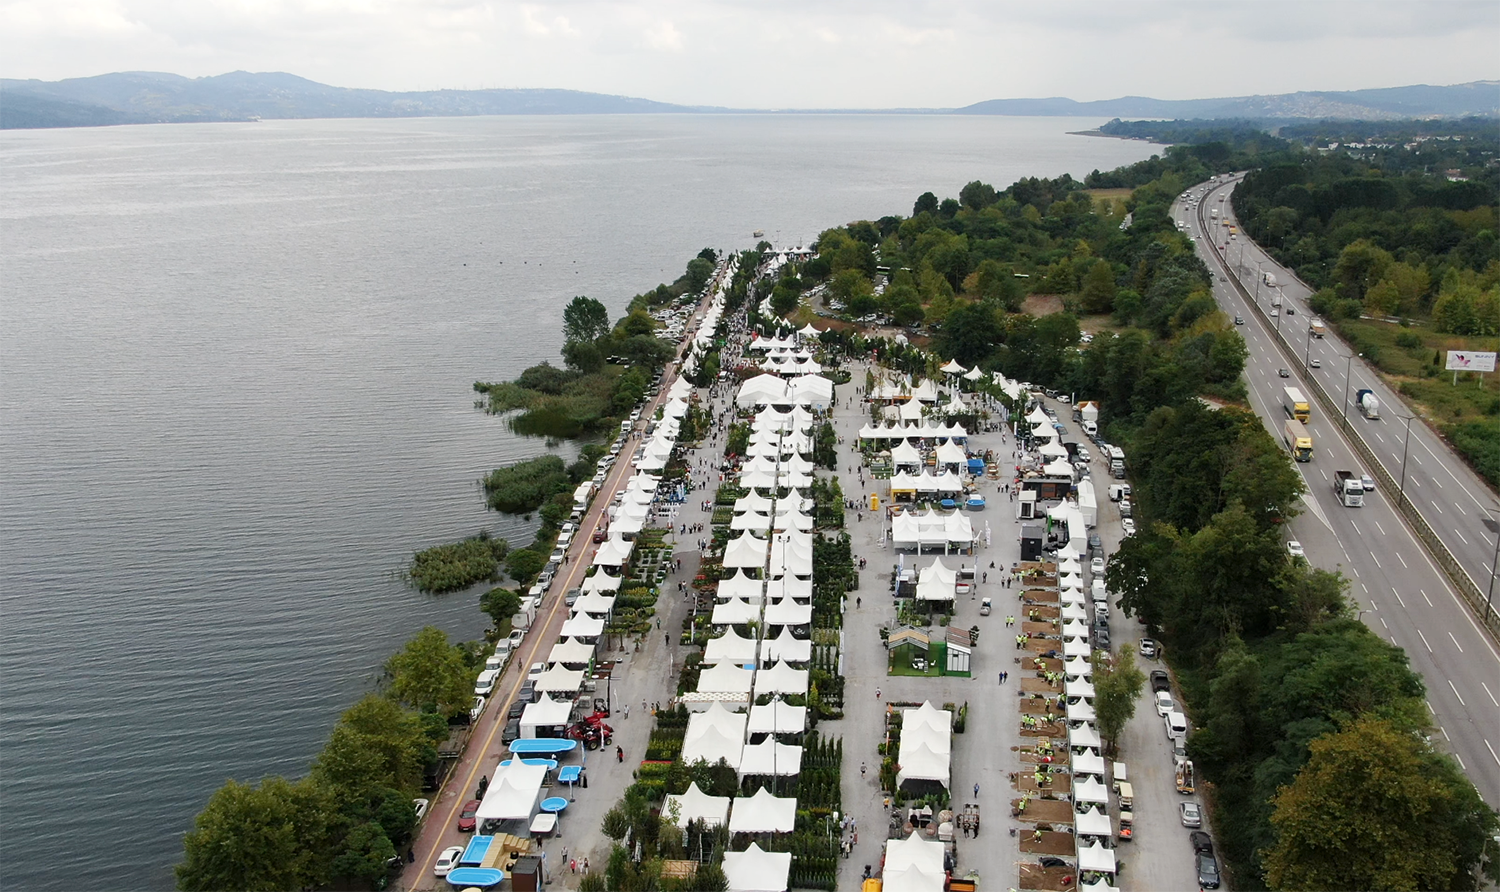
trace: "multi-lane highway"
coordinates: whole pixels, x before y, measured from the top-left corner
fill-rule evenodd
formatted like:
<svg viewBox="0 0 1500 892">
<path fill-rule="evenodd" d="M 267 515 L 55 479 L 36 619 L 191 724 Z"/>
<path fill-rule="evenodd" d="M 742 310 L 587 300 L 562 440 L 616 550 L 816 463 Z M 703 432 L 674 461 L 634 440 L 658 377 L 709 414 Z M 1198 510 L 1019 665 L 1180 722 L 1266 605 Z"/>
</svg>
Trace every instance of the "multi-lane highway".
<svg viewBox="0 0 1500 892">
<path fill-rule="evenodd" d="M 1309 429 L 1314 441 L 1314 460 L 1293 465 L 1306 480 L 1305 512 L 1288 525 L 1313 565 L 1345 572 L 1363 623 L 1405 650 L 1427 687 L 1427 702 L 1442 738 L 1434 741 L 1453 753 L 1488 803 L 1500 805 L 1500 654 L 1465 603 L 1381 490 L 1366 495 L 1363 507 L 1344 507 L 1331 488 L 1335 469 L 1368 473 L 1336 422 L 1314 401 Z M 1382 420 L 1353 419 L 1374 452 L 1399 481 L 1405 432 L 1404 408 L 1331 333 L 1323 340 L 1307 337 L 1306 288 L 1285 286 L 1288 278 L 1275 266 L 1284 304 L 1295 306 L 1294 314 L 1270 316 L 1271 294 L 1258 270 L 1272 271 L 1272 263 L 1242 235 L 1230 241 L 1208 211 L 1229 212 L 1228 203 L 1217 201 L 1237 180 L 1197 185 L 1174 205 L 1174 218 L 1185 223 L 1211 273 L 1215 297 L 1226 314 L 1244 319 L 1239 328 L 1250 351 L 1245 373 L 1251 404 L 1278 443 L 1283 440 L 1282 390 L 1289 385 L 1310 389 L 1309 372 L 1337 398 L 1344 386 L 1346 364 L 1352 368 L 1352 391 L 1366 387 L 1376 390 L 1382 405 Z M 1486 508 L 1497 509 L 1493 495 L 1420 423 L 1412 423 L 1405 486 L 1421 490 L 1440 536 L 1463 534 L 1453 551 L 1483 591 L 1489 580 L 1489 556 L 1497 541 L 1482 523 Z M 1274 325 L 1295 326 L 1298 362 L 1289 361 L 1276 342 Z M 1262 283 L 1258 306 L 1255 291 L 1257 279 Z M 1317 359 L 1321 368 L 1307 368 L 1310 359 Z M 1482 569 L 1475 562 L 1483 551 Z"/>
</svg>

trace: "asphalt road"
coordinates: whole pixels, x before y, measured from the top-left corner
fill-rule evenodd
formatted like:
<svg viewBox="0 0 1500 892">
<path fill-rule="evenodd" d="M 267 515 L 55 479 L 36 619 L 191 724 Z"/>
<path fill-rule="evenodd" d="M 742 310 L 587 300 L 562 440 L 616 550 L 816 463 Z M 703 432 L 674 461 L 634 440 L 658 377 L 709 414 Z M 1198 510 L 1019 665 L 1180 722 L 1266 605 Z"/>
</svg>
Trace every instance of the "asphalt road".
<svg viewBox="0 0 1500 892">
<path fill-rule="evenodd" d="M 1404 650 L 1427 686 L 1426 702 L 1445 743 L 1491 806 L 1500 800 L 1500 654 L 1443 572 L 1432 561 L 1413 533 L 1382 492 L 1367 493 L 1363 507 L 1345 508 L 1331 489 L 1335 469 L 1367 473 L 1336 424 L 1326 418 L 1315 401 L 1309 428 L 1314 440 L 1314 460 L 1293 465 L 1306 480 L 1305 511 L 1287 525 L 1314 565 L 1344 572 L 1363 622 Z M 1245 373 L 1251 404 L 1279 443 L 1284 421 L 1280 395 L 1287 384 L 1307 389 L 1309 370 L 1326 386 L 1341 388 L 1348 349 L 1331 334 L 1324 340 L 1307 338 L 1306 288 L 1285 287 L 1285 302 L 1296 306 L 1295 315 L 1269 317 L 1270 291 L 1262 284 L 1259 309 L 1253 307 L 1258 263 L 1270 270 L 1256 246 L 1219 236 L 1229 250 L 1210 251 L 1204 234 L 1211 206 L 1225 213 L 1230 202 L 1218 203 L 1217 197 L 1232 188 L 1232 181 L 1192 187 L 1193 197 L 1210 190 L 1196 211 L 1180 199 L 1174 205 L 1174 219 L 1185 221 L 1214 277 L 1214 295 L 1226 313 L 1243 317 L 1241 331 L 1249 351 Z M 1412 424 L 1406 484 L 1430 500 L 1434 514 L 1425 514 L 1441 532 L 1467 535 L 1457 543 L 1466 568 L 1496 541 L 1479 522 L 1488 490 L 1421 424 Z M 1401 424 L 1394 432 L 1390 426 L 1404 409 L 1357 359 L 1352 361 L 1353 389 L 1372 386 L 1381 395 L 1383 420 L 1354 419 L 1368 428 L 1367 441 L 1383 462 L 1394 444 L 1396 461 L 1386 464 L 1400 477 Z M 1272 325 L 1298 326 L 1293 340 L 1323 362 L 1320 370 L 1289 363 L 1276 345 Z M 1249 275 L 1240 279 L 1251 296 L 1248 300 L 1230 282 L 1217 280 L 1248 268 Z M 1473 578 L 1489 581 L 1487 555 L 1483 573 Z M 1283 380 L 1277 371 L 1286 367 L 1292 376 Z"/>
</svg>

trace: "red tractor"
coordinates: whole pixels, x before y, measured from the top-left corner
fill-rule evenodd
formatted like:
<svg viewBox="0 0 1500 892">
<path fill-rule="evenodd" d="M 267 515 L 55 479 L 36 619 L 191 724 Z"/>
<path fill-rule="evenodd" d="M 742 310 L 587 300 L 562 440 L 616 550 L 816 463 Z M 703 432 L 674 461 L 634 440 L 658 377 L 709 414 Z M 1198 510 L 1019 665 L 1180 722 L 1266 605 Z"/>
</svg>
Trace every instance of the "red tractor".
<svg viewBox="0 0 1500 892">
<path fill-rule="evenodd" d="M 598 749 L 602 745 L 609 745 L 612 741 L 612 727 L 603 721 L 610 713 L 601 710 L 568 727 L 565 732 L 566 737 L 577 740 L 590 750 Z"/>
</svg>

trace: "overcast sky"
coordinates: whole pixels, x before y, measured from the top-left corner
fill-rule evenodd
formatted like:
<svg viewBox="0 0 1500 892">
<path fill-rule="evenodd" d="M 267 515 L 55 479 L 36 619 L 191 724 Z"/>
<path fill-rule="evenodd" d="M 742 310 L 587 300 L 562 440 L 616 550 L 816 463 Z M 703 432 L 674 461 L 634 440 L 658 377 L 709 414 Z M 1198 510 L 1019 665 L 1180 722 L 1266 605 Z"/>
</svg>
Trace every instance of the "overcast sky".
<svg viewBox="0 0 1500 892">
<path fill-rule="evenodd" d="M 993 98 L 1065 96 L 1084 101 L 1136 94 L 1171 99 L 1462 82 L 1500 78 L 1500 1 L 1386 2 L 1379 0 L 1297 0 L 1056 2 L 1048 0 L 537 0 L 0 0 L 0 76 L 50 80 L 125 70 L 156 70 L 200 77 L 234 70 L 285 71 L 339 86 L 400 90 L 495 87 L 556 87 L 635 96 L 677 103 L 742 107 L 951 107 Z"/>
</svg>

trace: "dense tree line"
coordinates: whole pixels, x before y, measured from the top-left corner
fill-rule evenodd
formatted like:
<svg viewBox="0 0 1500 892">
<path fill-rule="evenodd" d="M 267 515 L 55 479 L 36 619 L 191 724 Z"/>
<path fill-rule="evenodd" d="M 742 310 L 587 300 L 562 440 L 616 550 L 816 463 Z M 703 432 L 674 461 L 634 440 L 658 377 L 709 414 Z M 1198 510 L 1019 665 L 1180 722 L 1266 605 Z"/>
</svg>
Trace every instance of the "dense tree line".
<svg viewBox="0 0 1500 892">
<path fill-rule="evenodd" d="M 398 850 L 410 844 L 417 822 L 412 800 L 420 788 L 424 767 L 436 758 L 435 745 L 447 738 L 448 715 L 468 712 L 476 663 L 473 651 L 449 644 L 443 631 L 428 626 L 388 661 L 386 691 L 366 696 L 341 716 L 306 777 L 295 781 L 273 776 L 251 785 L 230 779 L 211 797 L 184 838 L 184 859 L 176 868 L 177 888 L 205 892 L 232 890 L 299 890 L 334 885 L 349 888 L 384 888 Z"/>
<path fill-rule="evenodd" d="M 1188 755 L 1216 786 L 1215 821 L 1220 848 L 1234 869 L 1236 887 L 1287 889 L 1336 888 L 1470 889 L 1467 878 L 1496 819 L 1454 762 L 1424 742 L 1432 727 L 1422 702 L 1423 686 L 1400 649 L 1383 641 L 1351 616 L 1346 579 L 1288 556 L 1280 529 L 1303 485 L 1256 417 L 1237 408 L 1215 410 L 1190 402 L 1154 411 L 1129 440 L 1141 531 L 1124 541 L 1107 568 L 1107 584 L 1162 642 L 1177 671 L 1195 728 L 1188 741 Z"/>
</svg>

